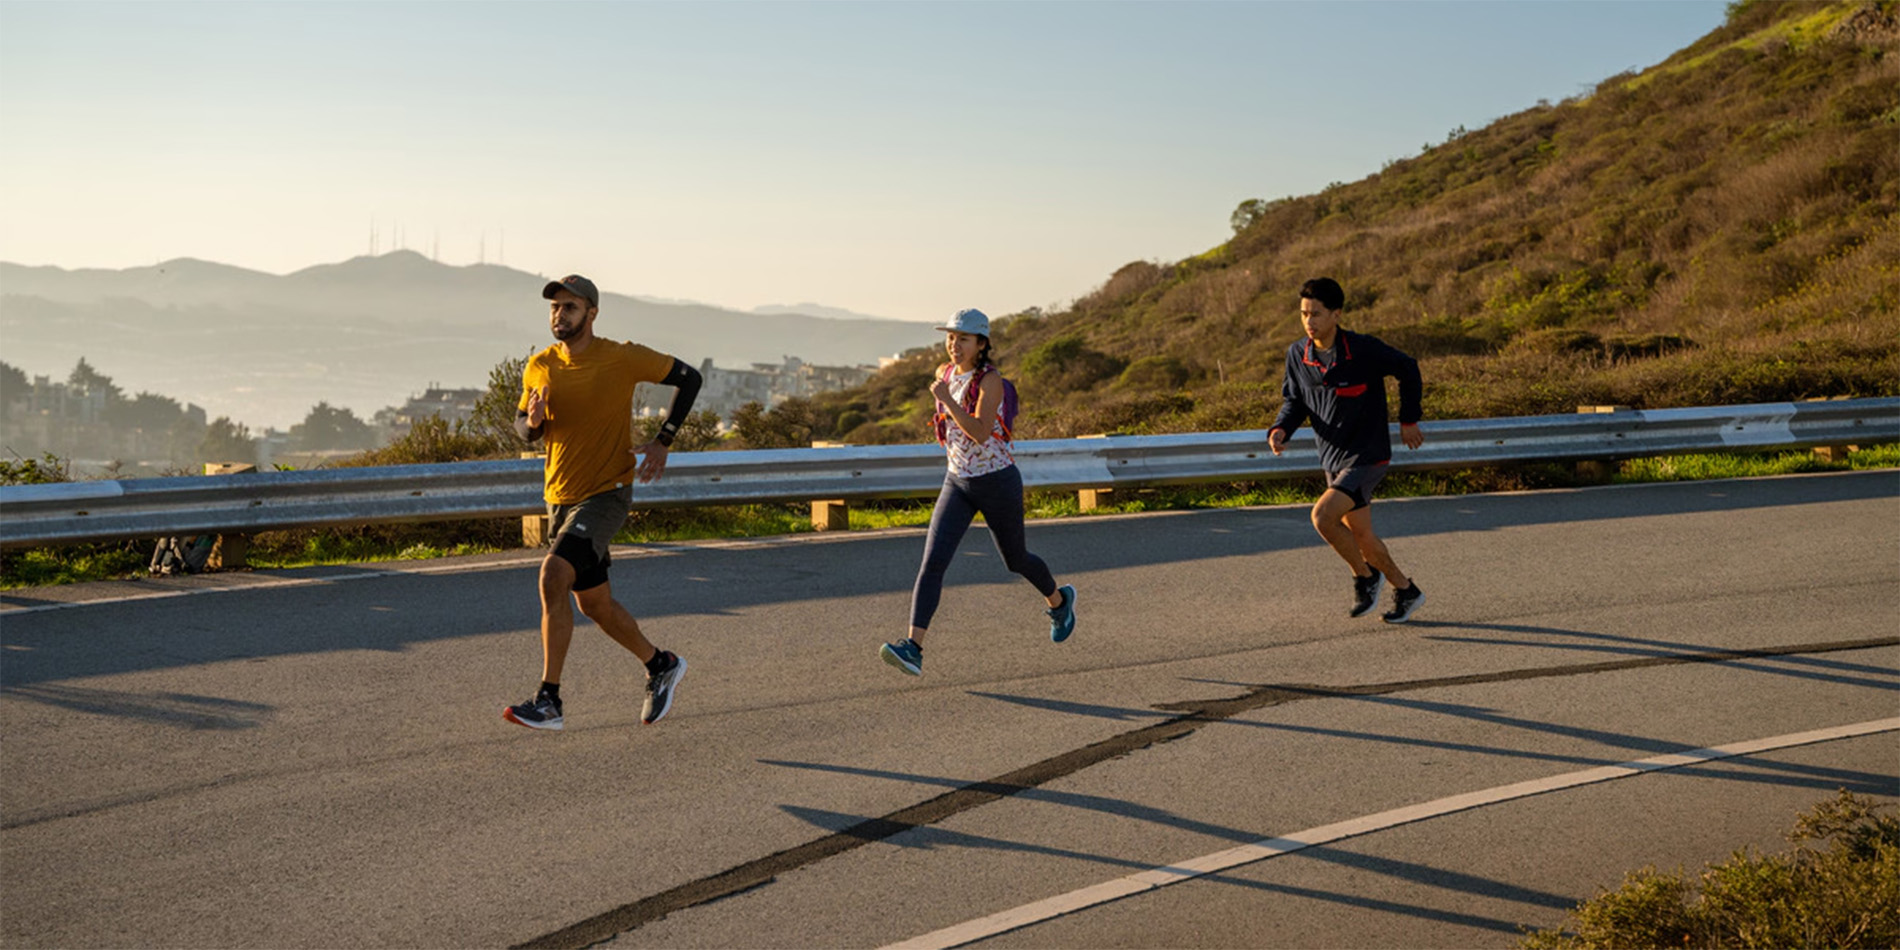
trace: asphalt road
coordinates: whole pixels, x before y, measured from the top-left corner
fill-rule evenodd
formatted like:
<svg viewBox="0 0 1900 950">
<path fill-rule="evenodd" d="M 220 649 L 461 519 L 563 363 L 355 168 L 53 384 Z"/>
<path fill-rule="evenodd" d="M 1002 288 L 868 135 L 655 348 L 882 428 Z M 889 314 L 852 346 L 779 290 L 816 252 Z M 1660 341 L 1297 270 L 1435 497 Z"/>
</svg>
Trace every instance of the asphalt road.
<svg viewBox="0 0 1900 950">
<path fill-rule="evenodd" d="M 973 530 L 953 568 L 919 680 L 879 663 L 877 643 L 903 631 L 921 531 L 617 549 L 614 587 L 656 640 L 691 662 L 672 717 L 641 726 L 639 664 L 584 624 L 564 678 L 568 730 L 541 734 L 504 723 L 499 709 L 528 695 L 539 675 L 533 555 L 13 591 L 0 598 L 0 933 L 4 946 L 487 946 L 822 947 L 972 940 L 991 946 L 1508 946 L 1641 864 L 1694 869 L 1745 845 L 1776 849 L 1795 814 L 1839 790 L 1900 798 L 1900 723 L 1900 657 L 1900 473 L 1884 472 L 1379 502 L 1375 521 L 1430 598 L 1410 626 L 1346 618 L 1347 575 L 1296 507 L 1187 512 L 1034 523 L 1029 542 L 1079 594 L 1080 627 L 1068 644 L 1048 643 L 1040 600 Z M 1601 767 L 1769 740 L 1585 784 Z M 1090 902 L 1129 881 L 1168 883 L 1119 900 Z M 1219 854 L 1281 838 L 1222 866 Z M 1220 866 L 1198 878 L 1153 869 Z"/>
</svg>

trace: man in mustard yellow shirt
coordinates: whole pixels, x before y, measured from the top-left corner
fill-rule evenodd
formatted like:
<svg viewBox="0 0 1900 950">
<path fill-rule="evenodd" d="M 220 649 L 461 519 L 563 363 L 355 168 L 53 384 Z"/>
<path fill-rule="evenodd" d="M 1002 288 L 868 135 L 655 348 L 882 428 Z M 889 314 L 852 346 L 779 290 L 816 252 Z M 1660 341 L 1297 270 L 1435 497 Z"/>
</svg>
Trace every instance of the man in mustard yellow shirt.
<svg viewBox="0 0 1900 950">
<path fill-rule="evenodd" d="M 515 431 L 528 441 L 546 440 L 545 491 L 553 543 L 540 569 L 541 627 L 544 663 L 541 685 L 533 699 L 504 709 L 504 719 L 532 728 L 560 730 L 564 724 L 559 685 L 574 626 L 573 605 L 646 665 L 648 677 L 641 721 L 651 725 L 671 709 L 676 686 L 688 666 L 683 659 L 650 643 L 631 614 L 612 597 L 608 575 L 610 542 L 629 516 L 633 481 L 651 482 L 663 473 L 669 448 L 702 385 L 700 374 L 682 361 L 637 344 L 595 337 L 593 330 L 600 297 L 594 282 L 576 274 L 545 285 L 542 296 L 550 302 L 550 328 L 557 342 L 530 358 L 524 369 Z M 669 412 L 654 440 L 635 449 L 631 441 L 633 387 L 644 381 L 678 387 Z"/>
</svg>

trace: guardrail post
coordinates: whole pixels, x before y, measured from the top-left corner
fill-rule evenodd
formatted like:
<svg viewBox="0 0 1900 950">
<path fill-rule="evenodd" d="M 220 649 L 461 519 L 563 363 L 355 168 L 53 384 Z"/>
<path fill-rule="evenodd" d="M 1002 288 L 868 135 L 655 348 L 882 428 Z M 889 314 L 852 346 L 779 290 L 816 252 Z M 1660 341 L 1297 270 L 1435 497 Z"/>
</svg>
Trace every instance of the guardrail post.
<svg viewBox="0 0 1900 950">
<path fill-rule="evenodd" d="M 811 524 L 814 531 L 849 530 L 848 503 L 844 500 L 813 500 L 811 504 Z M 811 441 L 811 448 L 823 448 L 846 447 L 849 443 L 821 440 Z"/>
<path fill-rule="evenodd" d="M 550 524 L 547 515 L 543 513 L 522 516 L 522 545 L 527 548 L 547 547 Z M 545 458 L 545 453 L 524 451 L 519 453 L 521 459 Z"/>
<path fill-rule="evenodd" d="M 208 571 L 245 569 L 251 536 L 243 534 L 219 534 L 203 567 Z M 208 462 L 204 464 L 204 475 L 229 475 L 254 473 L 258 470 L 256 464 L 233 462 L 214 463 Z"/>
<path fill-rule="evenodd" d="M 1112 492 L 1112 488 L 1087 488 L 1078 490 L 1078 510 L 1084 512 L 1095 510 L 1101 505 Z M 1081 439 L 1093 439 L 1108 438 L 1121 433 L 1105 433 L 1077 436 Z"/>
<path fill-rule="evenodd" d="M 1619 467 L 1619 463 L 1612 460 L 1583 460 L 1575 463 L 1575 473 L 1579 480 L 1596 483 L 1607 482 Z M 1600 414 L 1630 411 L 1632 407 L 1625 405 L 1581 405 L 1577 407 L 1578 414 Z"/>
<path fill-rule="evenodd" d="M 1845 462 L 1850 454 L 1859 451 L 1860 445 L 1828 445 L 1813 447 L 1813 453 L 1816 459 L 1825 462 Z"/>
</svg>

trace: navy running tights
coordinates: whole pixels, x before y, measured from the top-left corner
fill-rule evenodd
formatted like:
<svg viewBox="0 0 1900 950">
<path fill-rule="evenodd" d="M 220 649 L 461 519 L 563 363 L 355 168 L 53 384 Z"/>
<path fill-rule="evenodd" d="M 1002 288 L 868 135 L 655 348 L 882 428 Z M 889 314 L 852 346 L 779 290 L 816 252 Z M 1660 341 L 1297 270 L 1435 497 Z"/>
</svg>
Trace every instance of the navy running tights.
<svg viewBox="0 0 1900 950">
<path fill-rule="evenodd" d="M 932 515 L 922 564 L 914 586 L 911 613 L 911 626 L 927 629 L 939 603 L 945 573 L 962 539 L 978 511 L 983 514 L 997 548 L 1009 570 L 1024 577 L 1045 597 L 1055 594 L 1058 586 L 1044 560 L 1027 550 L 1025 542 L 1023 485 L 1019 469 L 1013 465 L 998 471 L 969 478 L 947 474 Z"/>
</svg>

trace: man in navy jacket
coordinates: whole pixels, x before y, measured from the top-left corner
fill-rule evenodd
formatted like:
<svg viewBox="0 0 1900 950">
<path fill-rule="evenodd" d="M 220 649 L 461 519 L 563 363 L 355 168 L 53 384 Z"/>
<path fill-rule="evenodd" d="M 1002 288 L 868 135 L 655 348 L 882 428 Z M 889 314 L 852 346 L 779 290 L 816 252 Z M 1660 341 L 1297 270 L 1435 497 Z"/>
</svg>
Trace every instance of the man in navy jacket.
<svg viewBox="0 0 1900 950">
<path fill-rule="evenodd" d="M 1386 472 L 1392 454 L 1384 378 L 1398 379 L 1400 438 L 1412 450 L 1424 443 L 1420 430 L 1422 382 L 1416 360 L 1376 338 L 1338 328 L 1345 295 L 1337 281 L 1324 277 L 1307 281 L 1300 289 L 1301 318 L 1306 338 L 1291 345 L 1287 353 L 1282 407 L 1269 432 L 1269 446 L 1277 457 L 1291 433 L 1310 421 L 1329 486 L 1310 513 L 1316 530 L 1353 570 L 1355 594 L 1349 616 L 1364 616 L 1376 607 L 1383 581 L 1390 580 L 1394 589 L 1393 606 L 1381 616 L 1388 623 L 1405 623 L 1424 601 L 1424 593 L 1395 564 L 1385 544 L 1372 529 L 1369 507 L 1373 491 Z"/>
</svg>

